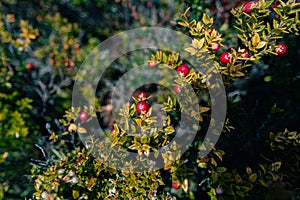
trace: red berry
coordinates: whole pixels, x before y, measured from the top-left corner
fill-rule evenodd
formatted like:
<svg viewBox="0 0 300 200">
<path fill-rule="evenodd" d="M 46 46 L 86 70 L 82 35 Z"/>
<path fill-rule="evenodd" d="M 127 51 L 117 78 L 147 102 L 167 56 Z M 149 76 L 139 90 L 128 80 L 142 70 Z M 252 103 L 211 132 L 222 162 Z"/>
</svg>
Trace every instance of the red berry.
<svg viewBox="0 0 300 200">
<path fill-rule="evenodd" d="M 255 3 L 257 2 L 249 2 L 245 4 L 243 10 L 243 12 L 247 13 L 248 14 L 249 14 L 251 9 L 252 9 L 253 5 L 257 4 Z"/>
<path fill-rule="evenodd" d="M 276 44 L 275 51 L 274 49 L 275 53 L 277 53 L 279 55 L 284 55 L 286 53 L 287 49 L 286 45 L 284 44 L 278 44 L 277 46 Z"/>
<path fill-rule="evenodd" d="M 32 70 L 36 67 L 31 63 L 29 63 L 26 67 L 26 69 L 31 70 Z"/>
<path fill-rule="evenodd" d="M 240 52 L 242 57 L 245 58 L 249 58 L 249 54 L 247 50 L 246 49 L 242 49 Z"/>
<path fill-rule="evenodd" d="M 115 134 L 116 132 L 114 128 L 112 128 L 110 132 L 111 134 Z"/>
<path fill-rule="evenodd" d="M 136 110 L 138 114 L 144 114 L 148 112 L 149 108 L 148 103 L 144 101 L 141 101 L 137 103 L 136 106 Z"/>
<path fill-rule="evenodd" d="M 83 112 L 80 113 L 79 119 L 82 121 L 86 121 L 87 120 L 89 116 L 88 117 L 88 113 L 87 113 L 83 111 Z"/>
<path fill-rule="evenodd" d="M 172 184 L 172 188 L 176 189 L 177 191 L 180 187 L 180 183 L 177 181 L 173 181 Z"/>
<path fill-rule="evenodd" d="M 176 86 L 175 85 L 173 89 L 175 93 L 177 93 L 181 91 L 180 87 Z"/>
<path fill-rule="evenodd" d="M 82 157 L 77 159 L 78 164 L 80 164 L 84 161 L 88 159 L 86 157 Z"/>
<path fill-rule="evenodd" d="M 145 99 L 147 96 L 146 92 L 142 91 L 138 92 L 136 97 L 141 100 Z"/>
<path fill-rule="evenodd" d="M 188 75 L 190 70 L 188 66 L 184 64 L 181 64 L 177 69 L 178 74 L 185 77 L 186 76 Z"/>
<path fill-rule="evenodd" d="M 278 7 L 278 3 L 276 2 L 271 6 L 273 9 Z"/>
<path fill-rule="evenodd" d="M 220 62 L 223 64 L 227 64 L 231 62 L 232 56 L 230 52 L 225 52 L 221 54 L 220 58 Z"/>
<path fill-rule="evenodd" d="M 156 63 L 153 61 L 148 61 L 148 68 L 153 69 L 156 67 Z"/>
<path fill-rule="evenodd" d="M 217 51 L 219 48 L 219 44 L 217 43 L 211 43 L 211 45 L 210 49 L 213 51 Z"/>
</svg>

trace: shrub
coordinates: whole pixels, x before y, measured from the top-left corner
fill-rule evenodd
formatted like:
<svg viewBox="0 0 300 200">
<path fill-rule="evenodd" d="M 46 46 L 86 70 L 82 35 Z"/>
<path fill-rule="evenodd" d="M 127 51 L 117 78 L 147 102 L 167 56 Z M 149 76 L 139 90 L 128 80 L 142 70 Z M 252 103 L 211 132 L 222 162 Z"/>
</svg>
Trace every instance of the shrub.
<svg viewBox="0 0 300 200">
<path fill-rule="evenodd" d="M 72 108 L 61 122 L 64 128 L 50 136 L 57 144 L 62 147 L 60 153 L 70 152 L 59 161 L 47 169 L 45 174 L 36 167 L 33 172 L 36 188 L 35 199 L 44 198 L 46 194 L 52 197 L 69 198 L 72 194 L 74 198 L 122 198 L 145 199 L 156 193 L 158 199 L 164 199 L 169 191 L 173 197 L 196 199 L 201 195 L 205 197 L 205 192 L 211 199 L 254 198 L 274 198 L 274 190 L 287 198 L 297 198 L 297 168 L 299 161 L 297 149 L 299 141 L 299 133 L 286 131 L 273 134 L 268 137 L 261 132 L 269 122 L 268 120 L 282 110 L 274 106 L 267 111 L 269 118 L 254 134 L 250 131 L 244 130 L 247 126 L 242 126 L 232 120 L 239 115 L 234 113 L 236 106 L 240 105 L 240 99 L 231 99 L 224 130 L 219 145 L 204 157 L 199 154 L 201 148 L 209 147 L 210 143 L 203 143 L 203 135 L 210 121 L 210 107 L 213 103 L 209 100 L 202 100 L 200 107 L 201 116 L 193 116 L 200 121 L 201 129 L 198 133 L 195 140 L 181 158 L 177 158 L 171 151 L 161 154 L 164 161 L 165 167 L 155 173 L 139 174 L 134 173 L 135 164 L 124 161 L 123 165 L 128 165 L 131 170 L 120 172 L 109 168 L 92 156 L 80 145 L 71 152 L 66 151 L 66 138 L 74 138 L 76 134 L 82 135 L 89 134 L 88 123 L 96 117 L 95 113 L 101 112 L 101 108 Z M 221 72 L 226 88 L 230 88 L 248 74 L 251 69 L 257 67 L 260 60 L 267 56 L 278 57 L 279 44 L 285 34 L 298 34 L 299 25 L 297 3 L 291 1 L 278 4 L 271 1 L 258 1 L 248 6 L 246 11 L 244 5 L 234 8 L 231 12 L 236 19 L 236 26 L 240 47 L 232 48 L 229 41 L 224 41 L 219 31 L 214 29 L 214 20 L 207 13 L 201 16 L 191 14 L 189 19 L 187 10 L 177 22 L 180 30 L 192 37 L 194 42 L 185 50 L 200 60 L 213 61 L 215 68 L 210 69 L 210 74 Z M 138 153 L 136 159 L 141 159 L 143 154 L 147 156 L 153 150 L 168 143 L 176 133 L 176 125 L 180 119 L 176 116 L 182 105 L 177 105 L 175 96 L 170 92 L 167 99 L 159 99 L 159 102 L 164 103 L 163 109 L 167 114 L 167 121 L 163 128 L 153 132 L 150 138 L 135 136 L 141 131 L 151 130 L 157 122 L 155 117 L 151 117 L 152 109 L 136 110 L 136 106 L 140 99 L 136 98 L 129 104 L 124 105 L 120 112 L 120 124 L 115 123 L 112 132 L 107 132 L 102 136 L 100 142 L 93 141 L 93 136 L 85 146 L 92 149 L 106 146 L 108 139 L 115 146 L 120 146 Z M 192 84 L 196 94 L 207 94 L 207 87 L 204 83 L 208 77 L 192 69 L 186 72 L 180 67 L 184 61 L 175 53 L 160 51 L 153 54 L 149 63 L 158 67 L 176 69 L 182 72 L 184 76 L 175 83 L 181 88 L 185 88 L 185 84 Z M 244 139 L 250 139 L 245 145 L 247 150 L 254 145 L 259 145 L 259 151 L 251 150 L 258 162 L 244 158 L 242 162 L 236 161 L 237 146 L 243 146 Z M 83 110 L 88 114 L 89 118 L 86 122 L 80 122 L 79 115 Z M 218 44 L 226 54 L 211 49 L 212 44 Z M 291 157 L 287 159 L 280 153 L 283 149 L 289 152 Z M 136 122 L 136 126 L 126 126 L 130 118 Z M 237 138 L 234 147 L 230 138 Z M 264 81 L 269 82 L 271 76 L 265 76 Z M 204 53 L 210 54 L 209 58 L 203 57 Z M 171 160 L 176 160 L 175 164 L 169 165 Z M 147 97 L 145 101 L 151 101 L 151 97 Z M 237 132 L 234 136 L 227 132 Z M 118 155 L 123 159 L 127 155 Z M 187 98 L 187 102 L 192 104 L 191 100 Z M 276 13 L 275 20 L 272 13 Z M 55 185 L 48 185 L 52 181 Z M 73 171 L 72 177 L 68 174 Z M 176 144 L 172 148 L 177 149 Z M 72 181 L 74 177 L 79 178 Z M 61 175 L 59 170 L 63 171 Z"/>
<path fill-rule="evenodd" d="M 299 132 L 297 123 L 299 95 L 293 95 L 297 92 L 299 81 L 299 70 L 294 67 L 300 62 L 290 59 L 298 57 L 297 44 L 289 41 L 298 41 L 299 21 L 299 3 L 295 1 L 259 1 L 242 4 L 238 0 L 231 13 L 218 11 L 229 11 L 230 2 L 220 6 L 219 1 L 190 1 L 174 4 L 149 2 L 73 1 L 52 1 L 30 2 L 25 10 L 36 9 L 32 17 L 26 12 L 17 17 L 6 10 L 12 10 L 23 3 L 3 1 L 2 20 L 0 30 L 2 60 L 1 71 L 0 121 L 1 125 L 0 160 L 1 170 L 0 199 L 7 194 L 18 196 L 29 196 L 30 186 L 21 186 L 11 174 L 22 173 L 21 169 L 11 170 L 11 164 L 29 161 L 17 147 L 25 147 L 24 153 L 28 155 L 34 142 L 38 143 L 32 162 L 33 166 L 30 175 L 34 183 L 33 199 L 204 199 L 274 199 L 278 197 L 285 199 L 299 199 L 299 149 Z M 208 71 L 207 75 L 197 70 L 177 52 L 160 51 L 131 52 L 116 61 L 105 73 L 109 80 L 98 83 L 95 106 L 70 107 L 71 88 L 73 80 L 82 81 L 74 76 L 80 63 L 99 41 L 109 36 L 116 27 L 126 28 L 151 24 L 160 26 L 173 22 L 165 13 L 174 11 L 174 5 L 181 9 L 184 5 L 191 6 L 176 21 L 176 28 L 193 39 L 185 51 L 200 62 L 200 67 Z M 128 71 L 141 63 L 145 54 L 149 55 L 148 67 L 153 70 L 158 68 L 166 71 L 165 75 L 174 87 L 174 92 L 155 85 L 146 85 L 139 88 L 145 95 L 133 94 L 131 100 L 123 105 L 115 117 L 119 120 L 111 119 L 111 105 L 108 100 L 111 94 L 107 87 Z M 206 85 L 208 81 L 217 74 L 221 74 L 227 94 L 227 109 L 223 131 L 205 139 L 205 135 L 210 125 L 216 130 L 224 125 L 213 114 L 212 108 L 216 103 L 210 93 L 209 87 L 222 88 L 221 84 Z M 180 157 L 182 145 L 171 141 L 179 135 L 180 140 L 185 141 L 192 130 L 197 132 L 192 143 L 187 145 L 185 153 Z M 199 127 L 182 127 L 181 119 L 196 120 Z M 92 84 L 86 83 L 81 89 L 87 97 L 91 94 Z M 98 20 L 92 15 L 100 11 L 111 11 L 110 16 L 104 15 Z M 164 167 L 158 170 L 152 158 L 161 158 Z M 155 103 L 161 104 L 162 116 L 155 116 Z M 105 127 L 104 133 L 93 127 L 94 120 Z M 188 86 L 196 93 L 198 102 L 189 95 Z M 155 13 L 155 18 L 149 22 L 140 13 L 150 16 Z M 168 72 L 170 68 L 180 75 L 174 79 Z M 210 139 L 221 136 L 216 146 Z M 170 146 L 165 152 L 155 150 L 165 146 Z M 111 19 L 108 24 L 98 22 L 104 19 Z M 128 152 L 136 153 L 134 158 L 127 156 Z M 143 77 L 135 76 L 135 82 L 141 81 Z M 208 154 L 203 156 L 203 151 L 213 148 Z M 46 10 L 55 4 L 53 12 Z M 38 142 L 33 139 L 39 131 Z M 63 119 L 56 120 L 64 111 Z M 184 97 L 184 101 L 177 100 L 179 96 Z M 135 172 L 142 169 L 142 173 Z"/>
</svg>

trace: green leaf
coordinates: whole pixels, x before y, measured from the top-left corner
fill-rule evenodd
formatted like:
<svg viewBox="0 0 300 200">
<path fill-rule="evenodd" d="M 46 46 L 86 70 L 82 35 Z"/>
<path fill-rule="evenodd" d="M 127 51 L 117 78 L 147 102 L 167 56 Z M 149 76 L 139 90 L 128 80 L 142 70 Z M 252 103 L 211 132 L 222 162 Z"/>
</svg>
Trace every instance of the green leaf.
<svg viewBox="0 0 300 200">
<path fill-rule="evenodd" d="M 281 16 L 282 16 L 281 11 L 282 10 L 278 8 L 274 8 L 274 10 L 276 13 L 277 14 Z"/>
<path fill-rule="evenodd" d="M 240 28 L 236 26 L 233 27 L 235 28 L 241 32 L 244 33 L 245 31 Z"/>
<path fill-rule="evenodd" d="M 79 197 L 79 192 L 75 190 L 73 190 L 72 193 L 73 198 L 76 199 Z"/>
<path fill-rule="evenodd" d="M 261 184 L 262 185 L 265 187 L 268 187 L 269 186 L 264 180 L 260 179 L 259 181 Z"/>
<path fill-rule="evenodd" d="M 126 142 L 128 138 L 126 137 L 122 137 L 119 142 L 122 146 L 125 142 Z"/>
<path fill-rule="evenodd" d="M 264 78 L 265 83 L 266 82 L 270 82 L 272 80 L 272 76 L 267 76 L 265 77 Z"/>
<path fill-rule="evenodd" d="M 141 138 L 141 143 L 145 144 L 149 142 L 149 138 L 145 135 L 144 134 Z"/>
<path fill-rule="evenodd" d="M 222 167 L 218 167 L 217 170 L 218 173 L 222 173 L 228 170 L 226 169 L 228 168 Z"/>
<path fill-rule="evenodd" d="M 291 11 L 291 7 L 289 6 L 284 6 L 283 9 L 284 13 L 287 13 Z"/>
<path fill-rule="evenodd" d="M 270 23 L 267 23 L 267 31 L 269 35 L 271 32 L 271 28 Z"/>
</svg>

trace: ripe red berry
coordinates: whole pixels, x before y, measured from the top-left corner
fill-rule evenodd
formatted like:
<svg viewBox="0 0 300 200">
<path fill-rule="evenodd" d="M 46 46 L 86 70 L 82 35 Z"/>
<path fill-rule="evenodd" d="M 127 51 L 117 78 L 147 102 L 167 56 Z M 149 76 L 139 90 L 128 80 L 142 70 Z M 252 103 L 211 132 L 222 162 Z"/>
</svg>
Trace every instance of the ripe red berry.
<svg viewBox="0 0 300 200">
<path fill-rule="evenodd" d="M 177 191 L 180 187 L 180 183 L 177 181 L 173 181 L 172 184 L 172 188 L 176 189 Z"/>
<path fill-rule="evenodd" d="M 136 97 L 141 100 L 145 99 L 147 96 L 146 92 L 142 91 L 138 92 Z"/>
<path fill-rule="evenodd" d="M 112 128 L 110 132 L 111 134 L 115 134 L 116 132 L 114 128 Z"/>
<path fill-rule="evenodd" d="M 232 56 L 230 52 L 225 52 L 221 54 L 220 58 L 220 62 L 223 64 L 227 64 L 231 62 Z"/>
<path fill-rule="evenodd" d="M 217 43 L 211 43 L 211 45 L 210 49 L 213 51 L 217 51 L 219 48 L 219 44 Z"/>
<path fill-rule="evenodd" d="M 176 86 L 175 85 L 173 89 L 175 93 L 177 93 L 181 91 L 180 87 Z"/>
<path fill-rule="evenodd" d="M 88 113 L 87 113 L 83 111 L 82 111 L 79 116 L 79 119 L 82 121 L 86 121 L 87 120 L 89 116 L 88 117 Z"/>
<path fill-rule="evenodd" d="M 277 46 L 276 44 L 275 51 L 274 49 L 275 53 L 277 53 L 279 55 L 284 55 L 286 53 L 287 49 L 286 45 L 284 44 L 278 44 Z"/>
<path fill-rule="evenodd" d="M 156 67 L 156 63 L 153 61 L 148 61 L 148 68 L 153 69 Z"/>
<path fill-rule="evenodd" d="M 246 49 L 242 49 L 240 52 L 242 57 L 245 58 L 249 58 L 249 53 Z"/>
<path fill-rule="evenodd" d="M 32 70 L 36 67 L 31 63 L 29 63 L 26 67 L 26 69 L 31 70 Z"/>
<path fill-rule="evenodd" d="M 141 101 L 137 103 L 136 106 L 136 110 L 138 114 L 144 114 L 148 112 L 149 108 L 148 103 L 144 101 Z"/>
<path fill-rule="evenodd" d="M 247 13 L 248 14 L 249 14 L 252 8 L 256 3 L 257 2 L 249 2 L 245 4 L 243 8 L 243 12 Z"/>
<path fill-rule="evenodd" d="M 184 64 L 181 64 L 177 69 L 177 73 L 180 75 L 185 77 L 186 76 L 189 74 L 190 70 L 188 66 Z"/>
</svg>

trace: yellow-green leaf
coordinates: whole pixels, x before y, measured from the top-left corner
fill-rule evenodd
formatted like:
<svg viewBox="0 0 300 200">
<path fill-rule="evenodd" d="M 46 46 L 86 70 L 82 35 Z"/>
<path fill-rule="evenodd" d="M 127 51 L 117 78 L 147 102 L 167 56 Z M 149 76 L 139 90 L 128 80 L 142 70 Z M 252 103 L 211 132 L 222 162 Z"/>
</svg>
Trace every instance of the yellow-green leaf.
<svg viewBox="0 0 300 200">
<path fill-rule="evenodd" d="M 203 23 L 205 24 L 209 24 L 210 23 L 210 19 L 208 15 L 206 14 L 204 14 L 202 18 Z"/>
<path fill-rule="evenodd" d="M 260 179 L 259 181 L 264 187 L 268 187 L 269 186 L 264 180 Z"/>
<path fill-rule="evenodd" d="M 256 47 L 256 49 L 260 49 L 264 47 L 266 47 L 264 46 L 268 43 L 264 41 L 261 41 L 261 43 L 260 41 Z"/>
<path fill-rule="evenodd" d="M 208 107 L 203 107 L 201 106 L 199 110 L 200 110 L 200 113 L 204 113 L 210 110 L 210 108 Z"/>
<path fill-rule="evenodd" d="M 83 134 L 87 133 L 86 129 L 81 127 L 78 128 L 78 133 Z"/>
<path fill-rule="evenodd" d="M 260 42 L 260 37 L 258 33 L 255 33 L 255 34 L 252 39 L 252 45 L 255 46 Z"/>
<path fill-rule="evenodd" d="M 184 180 L 181 186 L 182 186 L 182 187 L 185 193 L 186 192 L 188 191 L 188 179 L 184 179 Z"/>
<path fill-rule="evenodd" d="M 191 55 L 194 55 L 198 52 L 194 49 L 196 48 L 190 47 L 186 48 L 185 47 L 185 51 L 189 52 Z"/>
<path fill-rule="evenodd" d="M 280 161 L 278 162 L 272 163 L 271 167 L 272 169 L 272 171 L 278 171 L 279 170 L 281 166 L 281 162 Z"/>
<path fill-rule="evenodd" d="M 75 190 L 73 190 L 72 193 L 73 198 L 76 199 L 79 197 L 79 192 Z"/>
<path fill-rule="evenodd" d="M 188 23 L 184 22 L 178 22 L 178 24 L 184 27 L 188 27 L 190 25 Z"/>
<path fill-rule="evenodd" d="M 249 179 L 252 183 L 253 181 L 254 183 L 257 178 L 257 174 L 255 172 L 253 175 L 252 173 L 249 177 Z"/>
<path fill-rule="evenodd" d="M 77 128 L 75 124 L 74 123 L 70 124 L 70 126 L 68 127 L 68 131 L 71 132 L 76 131 Z"/>
</svg>

